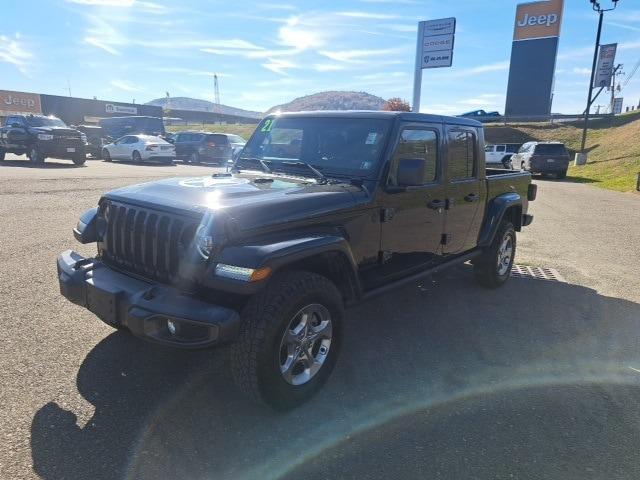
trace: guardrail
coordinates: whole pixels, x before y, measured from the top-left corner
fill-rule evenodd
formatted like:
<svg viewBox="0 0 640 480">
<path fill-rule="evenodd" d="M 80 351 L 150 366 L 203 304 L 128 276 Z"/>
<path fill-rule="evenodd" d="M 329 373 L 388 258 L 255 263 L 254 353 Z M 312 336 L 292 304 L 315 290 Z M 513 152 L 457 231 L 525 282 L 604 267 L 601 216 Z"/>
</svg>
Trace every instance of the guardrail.
<svg viewBox="0 0 640 480">
<path fill-rule="evenodd" d="M 529 116 L 494 116 L 466 117 L 485 123 L 500 123 L 504 125 L 523 123 L 559 123 L 576 121 L 580 121 L 584 120 L 584 114 L 553 114 L 551 115 Z M 589 119 L 601 119 L 615 117 L 611 114 L 602 114 L 598 115 L 590 114 Z"/>
</svg>

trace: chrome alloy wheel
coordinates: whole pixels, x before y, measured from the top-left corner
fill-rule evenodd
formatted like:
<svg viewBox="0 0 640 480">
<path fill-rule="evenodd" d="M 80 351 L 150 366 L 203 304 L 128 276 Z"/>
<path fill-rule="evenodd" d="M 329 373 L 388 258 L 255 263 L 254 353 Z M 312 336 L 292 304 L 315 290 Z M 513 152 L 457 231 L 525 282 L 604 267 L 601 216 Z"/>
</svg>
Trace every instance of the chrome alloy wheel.
<svg viewBox="0 0 640 480">
<path fill-rule="evenodd" d="M 502 242 L 498 250 L 497 261 L 497 272 L 500 277 L 506 274 L 511 266 L 513 253 L 514 252 L 513 245 L 513 237 L 508 231 L 503 238 Z"/>
<path fill-rule="evenodd" d="M 287 383 L 294 385 L 302 385 L 311 380 L 320 370 L 329 353 L 332 336 L 332 325 L 330 313 L 327 308 L 319 304 L 311 304 L 303 308 L 293 316 L 285 330 L 280 345 L 279 355 L 280 363 L 280 372 Z"/>
</svg>

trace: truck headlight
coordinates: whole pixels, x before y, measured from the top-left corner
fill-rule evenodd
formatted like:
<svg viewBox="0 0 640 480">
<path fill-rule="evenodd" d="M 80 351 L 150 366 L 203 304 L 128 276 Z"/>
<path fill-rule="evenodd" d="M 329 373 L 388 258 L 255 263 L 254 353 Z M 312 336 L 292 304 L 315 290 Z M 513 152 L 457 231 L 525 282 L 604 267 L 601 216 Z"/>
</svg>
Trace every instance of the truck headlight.
<svg viewBox="0 0 640 480">
<path fill-rule="evenodd" d="M 198 228 L 194 240 L 197 251 L 204 259 L 209 259 L 214 248 L 213 236 L 209 234 L 208 229 L 206 225 L 203 225 Z"/>
<path fill-rule="evenodd" d="M 40 133 L 42 134 L 38 134 L 37 137 L 40 140 L 45 140 L 43 141 L 53 140 L 54 136 L 51 134 L 46 134 Z"/>
</svg>

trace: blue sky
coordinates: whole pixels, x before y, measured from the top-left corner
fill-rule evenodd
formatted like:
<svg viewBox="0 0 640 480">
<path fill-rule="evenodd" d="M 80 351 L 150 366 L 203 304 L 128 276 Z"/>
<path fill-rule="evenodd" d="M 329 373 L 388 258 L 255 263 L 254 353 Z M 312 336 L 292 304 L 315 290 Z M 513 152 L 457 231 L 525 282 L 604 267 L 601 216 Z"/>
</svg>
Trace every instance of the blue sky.
<svg viewBox="0 0 640 480">
<path fill-rule="evenodd" d="M 417 20 L 456 16 L 458 23 L 453 68 L 424 71 L 421 111 L 454 114 L 478 108 L 503 111 L 516 1 L 506 0 L 440 0 L 259 1 L 43 0 L 3 2 L 0 30 L 0 89 L 67 95 L 69 82 L 73 96 L 143 103 L 165 95 L 213 99 L 213 73 L 219 74 L 222 104 L 262 111 L 301 95 L 327 90 L 363 90 L 385 98 L 396 96 L 411 100 L 416 28 Z M 554 112 L 574 113 L 584 108 L 597 19 L 587 0 L 566 0 L 555 83 Z M 640 1 L 620 0 L 618 9 L 606 16 L 602 43 L 620 42 L 618 60 L 628 72 L 640 58 Z M 640 71 L 623 91 L 626 105 L 640 101 Z"/>
</svg>

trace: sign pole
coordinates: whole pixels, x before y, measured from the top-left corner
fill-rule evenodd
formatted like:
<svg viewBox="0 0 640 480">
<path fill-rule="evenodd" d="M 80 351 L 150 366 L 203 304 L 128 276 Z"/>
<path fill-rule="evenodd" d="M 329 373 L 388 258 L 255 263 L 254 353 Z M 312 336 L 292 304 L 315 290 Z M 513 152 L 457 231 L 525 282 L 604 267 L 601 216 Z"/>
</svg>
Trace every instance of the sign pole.
<svg viewBox="0 0 640 480">
<path fill-rule="evenodd" d="M 416 50 L 413 93 L 412 112 L 419 113 L 420 107 L 421 88 L 422 80 L 422 54 L 424 38 L 424 22 L 419 22 L 418 26 Z"/>
<path fill-rule="evenodd" d="M 603 11 L 599 11 L 599 20 L 593 59 L 592 68 L 589 87 L 588 91 L 587 106 L 585 111 L 585 115 L 583 129 L 581 145 L 581 153 L 585 153 L 589 116 L 591 105 L 593 101 L 592 98 L 593 85 L 595 78 L 596 69 L 599 50 L 603 19 Z"/>
</svg>

